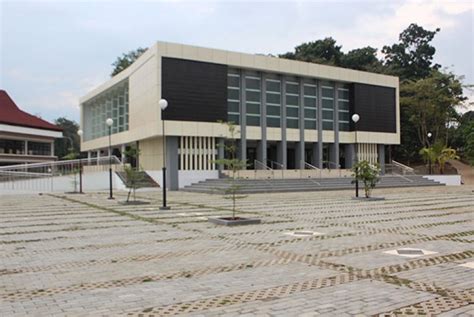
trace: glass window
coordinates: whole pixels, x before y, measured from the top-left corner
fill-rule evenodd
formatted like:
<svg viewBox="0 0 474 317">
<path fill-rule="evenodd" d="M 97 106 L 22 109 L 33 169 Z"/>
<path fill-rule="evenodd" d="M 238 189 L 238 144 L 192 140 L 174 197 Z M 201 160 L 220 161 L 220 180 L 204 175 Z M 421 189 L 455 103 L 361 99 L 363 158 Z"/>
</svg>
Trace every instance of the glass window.
<svg viewBox="0 0 474 317">
<path fill-rule="evenodd" d="M 254 104 L 248 103 L 246 104 L 247 108 L 247 113 L 256 114 L 260 114 L 260 104 Z"/>
<path fill-rule="evenodd" d="M 252 91 L 246 91 L 246 99 L 247 101 L 260 102 L 260 92 Z"/>
<path fill-rule="evenodd" d="M 298 121 L 297 119 L 287 119 L 287 128 L 299 128 Z"/>
<path fill-rule="evenodd" d="M 299 94 L 299 85 L 298 83 L 288 82 L 286 84 L 286 93 L 289 94 Z"/>
<path fill-rule="evenodd" d="M 240 97 L 239 95 L 240 93 L 238 89 L 228 89 L 228 100 L 236 100 L 238 101 Z"/>
<path fill-rule="evenodd" d="M 328 109 L 332 110 L 334 107 L 334 105 L 333 100 L 331 100 L 323 99 L 322 102 L 322 108 L 324 109 Z"/>
<path fill-rule="evenodd" d="M 349 90 L 338 89 L 338 98 L 340 99 L 349 100 Z"/>
<path fill-rule="evenodd" d="M 28 154 L 30 155 L 34 155 L 51 156 L 51 145 L 50 143 L 40 142 L 34 142 L 30 141 L 29 143 L 28 141 Z"/>
<path fill-rule="evenodd" d="M 316 86 L 314 86 L 304 85 L 304 95 L 315 96 L 316 96 Z"/>
<path fill-rule="evenodd" d="M 269 91 L 276 92 L 280 92 L 281 88 L 281 85 L 279 81 L 269 80 L 267 80 L 266 83 L 266 90 Z"/>
<path fill-rule="evenodd" d="M 333 122 L 323 121 L 323 130 L 333 130 Z"/>
<path fill-rule="evenodd" d="M 267 126 L 270 127 L 280 127 L 280 118 L 267 117 Z"/>
<path fill-rule="evenodd" d="M 308 129 L 316 129 L 316 121 L 305 120 L 305 127 L 303 128 Z"/>
<path fill-rule="evenodd" d="M 240 87 L 240 76 L 236 75 L 237 76 L 233 76 L 229 75 L 228 78 L 228 87 Z"/>
<path fill-rule="evenodd" d="M 280 94 L 268 94 L 267 92 L 266 98 L 267 103 L 278 104 L 282 103 L 281 102 L 281 98 Z"/>
<path fill-rule="evenodd" d="M 339 125 L 339 130 L 342 131 L 349 131 L 349 123 L 344 123 L 340 122 Z"/>
<path fill-rule="evenodd" d="M 291 117 L 298 118 L 299 114 L 299 110 L 298 108 L 288 107 L 287 108 L 287 117 Z"/>
<path fill-rule="evenodd" d="M 304 107 L 307 107 L 316 108 L 317 103 L 317 99 L 315 98 L 310 98 L 305 96 L 304 99 Z"/>
<path fill-rule="evenodd" d="M 334 98 L 334 89 L 326 87 L 322 87 L 322 97 L 325 98 Z"/>
<path fill-rule="evenodd" d="M 229 101 L 228 104 L 228 111 L 229 113 L 233 112 L 238 114 L 240 110 L 239 109 L 239 102 L 237 102 Z"/>
<path fill-rule="evenodd" d="M 260 117 L 258 116 L 251 116 L 247 115 L 246 120 L 247 118 L 247 125 L 250 126 L 259 126 L 260 124 Z"/>
<path fill-rule="evenodd" d="M 329 120 L 333 120 L 333 111 L 331 111 L 323 110 L 322 116 L 323 114 L 323 119 Z"/>
<path fill-rule="evenodd" d="M 20 140 L 0 139 L 0 154 L 25 154 L 24 152 L 25 146 L 25 142 Z"/>
<path fill-rule="evenodd" d="M 278 116 L 280 116 L 281 112 L 280 107 L 278 106 L 272 106 L 268 105 L 267 108 L 267 115 Z"/>
<path fill-rule="evenodd" d="M 298 96 L 288 95 L 286 97 L 286 103 L 287 105 L 291 105 L 298 106 L 298 101 L 299 97 Z"/>
<path fill-rule="evenodd" d="M 307 118 L 316 118 L 316 111 L 315 109 L 311 109 L 305 108 L 304 111 L 304 117 Z"/>
<path fill-rule="evenodd" d="M 342 121 L 350 121 L 350 113 L 348 112 L 339 112 L 339 120 Z"/>
<path fill-rule="evenodd" d="M 232 114 L 228 114 L 228 121 L 233 123 L 237 125 L 240 124 L 239 117 L 239 115 Z"/>
<path fill-rule="evenodd" d="M 259 79 L 252 77 L 246 77 L 246 89 L 254 89 L 259 90 L 260 88 L 260 79 Z"/>
</svg>

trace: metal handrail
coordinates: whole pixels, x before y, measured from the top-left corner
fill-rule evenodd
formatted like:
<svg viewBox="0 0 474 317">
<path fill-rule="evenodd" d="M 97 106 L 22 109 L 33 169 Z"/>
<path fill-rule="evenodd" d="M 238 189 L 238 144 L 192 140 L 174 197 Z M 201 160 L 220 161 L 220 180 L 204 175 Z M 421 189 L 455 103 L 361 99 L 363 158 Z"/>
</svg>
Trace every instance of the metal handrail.
<svg viewBox="0 0 474 317">
<path fill-rule="evenodd" d="M 264 170 L 274 170 L 262 162 L 258 160 L 254 160 L 254 167 L 258 165 L 261 165 L 259 166 L 263 167 Z"/>
<path fill-rule="evenodd" d="M 335 168 L 339 170 L 339 177 L 342 177 L 342 174 L 341 165 L 335 162 L 331 161 L 327 160 L 329 161 L 323 161 L 323 163 L 327 163 L 328 164 L 328 168 L 329 172 L 331 169 L 330 165 L 333 164 L 333 165 L 337 167 Z"/>
<path fill-rule="evenodd" d="M 411 174 L 415 174 L 414 169 L 410 167 L 396 161 L 392 160 L 390 164 L 398 168 L 402 171 L 403 174 L 409 173 Z"/>
<path fill-rule="evenodd" d="M 303 160 L 301 160 L 302 166 L 303 164 L 303 169 L 300 169 L 300 178 L 303 178 L 303 170 L 309 169 L 319 171 L 319 179 L 321 179 L 321 169 Z"/>
</svg>

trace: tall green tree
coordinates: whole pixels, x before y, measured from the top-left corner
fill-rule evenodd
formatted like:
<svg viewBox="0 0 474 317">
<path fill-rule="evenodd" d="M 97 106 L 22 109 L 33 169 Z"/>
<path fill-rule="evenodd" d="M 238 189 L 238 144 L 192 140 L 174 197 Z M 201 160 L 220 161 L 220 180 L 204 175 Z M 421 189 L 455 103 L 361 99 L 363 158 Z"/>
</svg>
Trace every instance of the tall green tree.
<svg viewBox="0 0 474 317">
<path fill-rule="evenodd" d="M 375 72 L 383 72 L 383 65 L 381 61 L 377 57 L 377 49 L 369 46 L 352 50 L 345 54 L 341 57 L 340 66 L 347 68 L 358 70 L 368 71 Z"/>
<path fill-rule="evenodd" d="M 432 38 L 441 30 L 438 28 L 432 32 L 416 24 L 410 24 L 399 36 L 399 42 L 391 45 L 383 47 L 382 52 L 385 56 L 384 61 L 385 65 L 389 68 L 389 72 L 400 77 L 401 81 L 406 79 L 413 80 L 428 77 L 432 70 L 438 70 L 441 66 L 437 64 L 433 64 L 433 58 L 436 51 L 435 47 L 431 45 Z"/>
<path fill-rule="evenodd" d="M 451 138 L 452 146 L 456 148 L 461 157 L 472 165 L 474 165 L 474 111 L 469 111 L 460 116 L 458 120 L 458 125 L 450 128 L 451 134 Z"/>
<path fill-rule="evenodd" d="M 79 155 L 80 149 L 80 139 L 77 133 L 79 129 L 79 125 L 77 122 L 68 119 L 64 117 L 60 117 L 55 120 L 55 124 L 63 129 L 63 138 L 59 138 L 55 140 L 55 155 L 61 158 L 67 158 L 71 159 Z"/>
<path fill-rule="evenodd" d="M 127 68 L 143 54 L 147 49 L 148 48 L 142 48 L 140 47 L 135 50 L 130 51 L 127 53 L 123 53 L 122 56 L 117 57 L 116 61 L 111 64 L 114 68 L 111 74 L 111 78 Z"/>
<path fill-rule="evenodd" d="M 447 125 L 456 115 L 456 108 L 466 99 L 463 95 L 462 84 L 460 78 L 451 73 L 444 73 L 439 71 L 433 70 L 429 76 L 425 78 L 417 80 L 408 80 L 403 82 L 401 88 L 402 95 L 401 100 L 401 107 L 404 108 L 403 114 L 408 117 L 408 124 L 412 124 L 415 129 L 418 140 L 418 148 L 432 144 L 446 139 Z M 427 136 L 430 131 L 432 135 L 431 141 Z"/>
<path fill-rule="evenodd" d="M 328 37 L 324 39 L 311 42 L 304 43 L 296 47 L 294 52 L 290 52 L 283 54 L 279 55 L 279 57 L 296 60 L 337 66 L 340 65 L 341 59 L 344 53 L 341 50 L 341 46 L 336 45 L 336 41 L 332 37 Z"/>
</svg>

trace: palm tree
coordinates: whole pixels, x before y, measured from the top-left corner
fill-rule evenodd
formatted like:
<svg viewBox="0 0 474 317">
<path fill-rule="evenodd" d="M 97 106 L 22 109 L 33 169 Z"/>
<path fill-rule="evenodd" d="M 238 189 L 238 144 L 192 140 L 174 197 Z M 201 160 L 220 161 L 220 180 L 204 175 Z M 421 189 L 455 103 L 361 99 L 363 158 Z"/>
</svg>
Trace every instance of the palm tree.
<svg viewBox="0 0 474 317">
<path fill-rule="evenodd" d="M 433 165 L 436 161 L 436 154 L 433 148 L 434 147 L 423 147 L 419 152 L 419 153 L 422 157 L 424 161 L 424 162 L 429 164 L 429 174 L 433 173 L 432 172 L 432 163 Z"/>
<path fill-rule="evenodd" d="M 440 174 L 444 174 L 445 164 L 446 162 L 450 160 L 459 159 L 459 157 L 455 149 L 444 147 L 441 151 L 440 155 L 437 157 L 437 161 L 439 166 Z"/>
</svg>

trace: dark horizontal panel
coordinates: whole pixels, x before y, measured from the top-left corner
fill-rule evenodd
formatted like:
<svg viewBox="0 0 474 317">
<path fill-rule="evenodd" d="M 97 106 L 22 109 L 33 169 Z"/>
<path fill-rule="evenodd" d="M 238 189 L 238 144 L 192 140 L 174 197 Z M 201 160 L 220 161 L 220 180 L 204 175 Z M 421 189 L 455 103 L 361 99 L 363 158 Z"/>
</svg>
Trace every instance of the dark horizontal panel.
<svg viewBox="0 0 474 317">
<path fill-rule="evenodd" d="M 168 100 L 169 105 L 164 114 L 164 120 L 170 120 L 195 121 L 208 122 L 227 121 L 227 66 L 225 65 L 162 57 L 162 97 Z"/>
<path fill-rule="evenodd" d="M 395 88 L 385 87 L 373 85 L 361 84 L 355 83 L 351 90 L 353 105 L 351 105 L 351 113 L 356 113 L 360 115 L 360 120 L 357 124 L 357 130 L 360 131 L 379 132 L 396 133 L 397 122 L 396 121 L 396 92 Z M 352 121 L 351 122 L 351 131 L 354 127 Z"/>
</svg>

